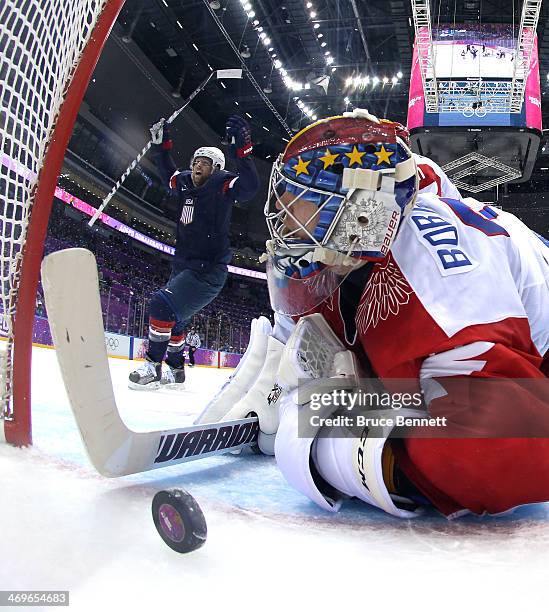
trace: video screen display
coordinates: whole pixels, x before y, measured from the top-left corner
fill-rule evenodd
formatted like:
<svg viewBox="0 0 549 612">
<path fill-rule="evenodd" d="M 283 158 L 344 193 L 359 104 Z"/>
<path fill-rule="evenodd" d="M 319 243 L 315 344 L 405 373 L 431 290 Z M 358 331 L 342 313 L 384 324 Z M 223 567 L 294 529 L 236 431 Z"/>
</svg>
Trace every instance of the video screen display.
<svg viewBox="0 0 549 612">
<path fill-rule="evenodd" d="M 433 29 L 433 40 L 435 60 L 435 72 L 438 79 L 462 79 L 471 78 L 512 79 L 518 28 L 507 24 L 466 24 L 468 25 L 443 26 Z"/>
<path fill-rule="evenodd" d="M 535 37 L 524 94 L 524 103 L 519 113 L 512 113 L 507 109 L 515 61 L 518 27 L 507 24 L 447 24 L 433 28 L 432 32 L 435 61 L 435 71 L 438 87 L 439 112 L 426 112 L 418 49 L 415 44 L 411 74 L 408 113 L 408 129 L 446 126 L 487 127 L 492 126 L 541 129 L 541 100 L 537 38 Z"/>
</svg>

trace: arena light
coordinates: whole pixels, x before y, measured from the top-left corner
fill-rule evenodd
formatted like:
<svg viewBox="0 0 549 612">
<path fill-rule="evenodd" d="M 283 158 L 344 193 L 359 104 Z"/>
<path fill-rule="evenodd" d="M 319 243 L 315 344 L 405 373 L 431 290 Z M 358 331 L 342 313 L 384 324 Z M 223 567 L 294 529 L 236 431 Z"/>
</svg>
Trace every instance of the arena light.
<svg viewBox="0 0 549 612">
<path fill-rule="evenodd" d="M 400 71 L 399 71 L 396 76 L 397 76 L 398 79 L 401 79 L 403 77 L 403 73 Z"/>
<path fill-rule="evenodd" d="M 360 75 L 353 76 L 355 77 L 350 76 L 345 79 L 345 86 L 350 89 L 351 87 L 355 89 L 362 88 L 362 89 L 371 84 L 374 87 L 381 82 L 385 85 L 391 82 L 393 87 L 399 83 L 398 75 L 394 75 L 390 78 L 386 76 L 381 78 L 376 76 L 371 77 L 367 75 L 362 76 Z"/>
<path fill-rule="evenodd" d="M 246 13 L 248 19 L 253 19 L 252 24 L 254 29 L 257 34 L 258 38 L 268 50 L 269 56 L 272 62 L 273 67 L 278 71 L 286 88 L 292 91 L 300 91 L 304 89 L 310 89 L 310 84 L 293 80 L 289 75 L 281 60 L 279 59 L 274 47 L 269 45 L 273 44 L 268 32 L 264 27 L 260 25 L 260 20 L 256 16 L 251 0 L 240 0 L 243 9 Z M 241 56 L 246 57 L 250 51 L 245 45 L 240 52 Z M 267 89 L 266 93 L 272 93 L 272 86 L 270 80 L 263 89 Z M 312 8 L 312 3 L 307 3 L 311 5 L 306 8 Z M 319 39 L 324 35 L 320 34 Z"/>
<path fill-rule="evenodd" d="M 310 9 L 308 15 L 311 20 L 317 19 L 318 15 L 317 11 L 314 8 L 312 2 L 305 2 L 306 9 Z M 322 49 L 328 45 L 325 41 L 321 41 L 325 35 L 321 32 L 315 32 L 317 36 L 317 39 Z M 313 30 L 318 30 L 321 25 L 318 21 L 313 24 Z M 334 60 L 333 56 L 332 59 L 326 60 L 328 65 L 333 64 Z M 331 56 L 331 51 L 324 54 L 327 56 Z"/>
</svg>

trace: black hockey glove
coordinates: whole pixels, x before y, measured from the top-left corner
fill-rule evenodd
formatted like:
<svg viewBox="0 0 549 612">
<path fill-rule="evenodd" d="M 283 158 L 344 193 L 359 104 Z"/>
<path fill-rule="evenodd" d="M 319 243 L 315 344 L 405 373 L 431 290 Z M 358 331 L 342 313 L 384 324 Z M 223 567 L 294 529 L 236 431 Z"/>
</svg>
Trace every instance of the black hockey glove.
<svg viewBox="0 0 549 612">
<path fill-rule="evenodd" d="M 232 158 L 243 158 L 248 156 L 252 153 L 253 145 L 251 135 L 251 130 L 248 122 L 238 115 L 233 115 L 227 119 L 226 126 L 226 133 L 229 143 L 229 153 Z"/>
</svg>

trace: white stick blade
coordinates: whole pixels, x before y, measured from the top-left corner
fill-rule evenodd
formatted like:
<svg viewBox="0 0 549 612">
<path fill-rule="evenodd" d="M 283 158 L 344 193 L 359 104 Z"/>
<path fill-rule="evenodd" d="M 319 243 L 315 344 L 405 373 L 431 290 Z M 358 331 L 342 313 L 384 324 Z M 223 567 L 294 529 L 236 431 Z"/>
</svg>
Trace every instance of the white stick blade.
<svg viewBox="0 0 549 612">
<path fill-rule="evenodd" d="M 217 70 L 216 79 L 242 79 L 242 69 L 224 69 L 222 70 Z"/>
<path fill-rule="evenodd" d="M 109 468 L 111 449 L 121 447 L 131 433 L 120 419 L 116 405 L 109 368 L 105 341 L 99 290 L 97 267 L 94 255 L 86 249 L 74 248 L 56 252 L 45 257 L 42 263 L 42 279 L 49 322 L 62 375 L 72 409 L 88 454 L 95 468 L 105 476 L 114 475 Z"/>
</svg>

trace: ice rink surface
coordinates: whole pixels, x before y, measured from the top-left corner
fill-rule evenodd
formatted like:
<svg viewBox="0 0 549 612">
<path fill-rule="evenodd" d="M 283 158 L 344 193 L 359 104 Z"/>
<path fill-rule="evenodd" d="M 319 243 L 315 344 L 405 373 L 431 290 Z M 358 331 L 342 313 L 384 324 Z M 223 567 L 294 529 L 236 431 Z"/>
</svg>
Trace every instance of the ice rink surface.
<svg viewBox="0 0 549 612">
<path fill-rule="evenodd" d="M 365 612 L 409 610 L 520 610 L 528 607 L 545 608 L 549 597 L 549 504 L 535 505 L 504 517 L 483 519 L 469 517 L 450 522 L 434 513 L 413 521 L 398 520 L 358 503 L 348 502 L 337 516 L 323 511 L 289 487 L 278 472 L 273 458 L 253 455 L 216 457 L 115 480 L 104 479 L 93 470 L 86 456 L 69 407 L 53 350 L 34 348 L 32 394 L 35 446 L 27 450 L 0 445 L 2 477 L 2 521 L 0 589 L 53 589 L 70 591 L 70 610 L 148 610 L 249 610 L 358 610 Z M 186 391 L 135 392 L 125 386 L 132 362 L 111 358 L 111 369 L 118 405 L 125 422 L 136 431 L 188 425 L 231 372 L 205 368 L 189 370 Z M 149 506 L 157 490 L 184 487 L 198 499 L 208 522 L 208 540 L 202 548 L 185 556 L 174 552 L 163 543 L 154 527 Z"/>
</svg>

